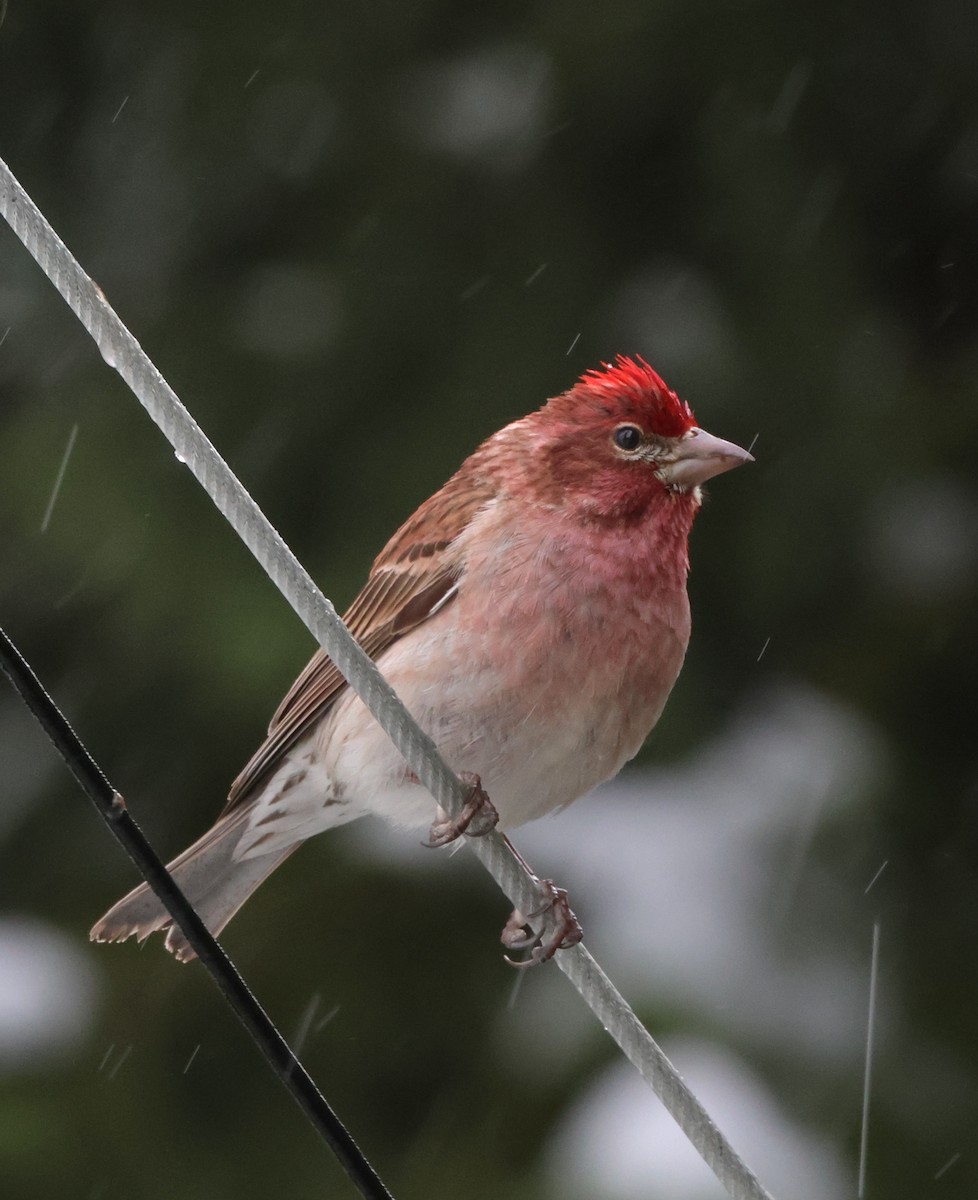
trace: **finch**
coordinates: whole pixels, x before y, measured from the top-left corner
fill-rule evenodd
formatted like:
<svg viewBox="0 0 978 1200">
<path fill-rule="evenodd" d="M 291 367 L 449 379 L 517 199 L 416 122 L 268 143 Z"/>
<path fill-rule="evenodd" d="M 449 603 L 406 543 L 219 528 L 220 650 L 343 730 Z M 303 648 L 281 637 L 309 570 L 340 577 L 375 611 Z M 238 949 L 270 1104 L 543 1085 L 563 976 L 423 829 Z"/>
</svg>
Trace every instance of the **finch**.
<svg viewBox="0 0 978 1200">
<path fill-rule="evenodd" d="M 584 374 L 572 388 L 488 438 L 389 540 L 343 619 L 453 769 L 471 782 L 470 802 L 454 822 L 445 817 L 330 659 L 318 650 L 275 711 L 266 738 L 231 786 L 226 805 L 213 826 L 168 867 L 206 925 L 217 934 L 274 869 L 311 836 L 372 813 L 403 827 L 431 827 L 431 844 L 442 845 L 464 832 L 483 833 L 497 820 L 505 830 L 564 807 L 617 773 L 637 752 L 658 720 L 680 670 L 689 641 L 688 539 L 705 480 L 753 459 L 749 453 L 698 428 L 691 410 L 643 359 L 622 357 Z M 90 931 L 94 941 L 119 941 L 167 930 L 166 948 L 186 962 L 194 951 L 145 883 L 120 900 Z"/>
</svg>

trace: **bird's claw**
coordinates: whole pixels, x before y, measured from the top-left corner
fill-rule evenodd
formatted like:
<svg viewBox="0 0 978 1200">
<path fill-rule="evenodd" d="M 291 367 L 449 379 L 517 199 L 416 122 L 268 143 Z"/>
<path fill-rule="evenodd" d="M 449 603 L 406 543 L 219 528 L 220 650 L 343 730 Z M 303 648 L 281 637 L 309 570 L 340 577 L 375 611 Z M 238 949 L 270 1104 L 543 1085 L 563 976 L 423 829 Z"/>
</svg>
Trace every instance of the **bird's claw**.
<svg viewBox="0 0 978 1200">
<path fill-rule="evenodd" d="M 542 902 L 540 907 L 527 916 L 514 909 L 501 933 L 501 941 L 507 949 L 517 951 L 530 950 L 529 956 L 521 961 L 515 960 L 508 955 L 504 956 L 507 962 L 514 967 L 522 969 L 547 961 L 560 949 L 567 949 L 579 943 L 583 936 L 582 927 L 569 905 L 566 890 L 559 888 L 550 880 L 537 880 L 537 886 Z"/>
<path fill-rule="evenodd" d="M 457 817 L 451 819 L 439 809 L 440 818 L 431 825 L 428 840 L 421 844 L 428 848 L 439 848 L 449 844 L 465 834 L 471 837 L 486 836 L 498 823 L 498 813 L 482 786 L 479 775 L 461 771 L 458 776 L 468 787 L 467 797 Z"/>
</svg>

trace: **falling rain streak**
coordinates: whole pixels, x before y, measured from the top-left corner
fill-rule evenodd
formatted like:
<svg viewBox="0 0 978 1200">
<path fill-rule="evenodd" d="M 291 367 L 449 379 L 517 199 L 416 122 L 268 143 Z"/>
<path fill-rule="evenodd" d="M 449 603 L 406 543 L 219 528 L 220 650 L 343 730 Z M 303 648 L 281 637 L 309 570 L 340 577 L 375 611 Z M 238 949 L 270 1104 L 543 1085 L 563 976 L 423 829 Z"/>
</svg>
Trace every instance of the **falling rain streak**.
<svg viewBox="0 0 978 1200">
<path fill-rule="evenodd" d="M 884 860 L 883 862 L 871 879 L 864 890 L 864 894 L 868 894 L 868 893 L 878 880 L 886 868 L 889 860 Z"/>
<path fill-rule="evenodd" d="M 340 1011 L 340 1005 L 336 1004 L 315 1024 L 313 1032 L 318 1034 Z"/>
<path fill-rule="evenodd" d="M 877 919 L 873 928 L 865 1064 L 859 1163 L 858 1192 L 859 1200 L 865 1200 L 866 1177 L 872 1061 L 874 1037 L 880 930 L 880 923 Z"/>
<path fill-rule="evenodd" d="M 129 1044 L 121 1053 L 112 1068 L 108 1073 L 108 1079 L 113 1080 L 119 1072 L 121 1068 L 128 1058 L 132 1051 L 133 1045 Z M 98 1069 L 101 1073 L 108 1061 L 115 1048 L 114 1043 L 108 1049 Z"/>
<path fill-rule="evenodd" d="M 316 1013 L 321 1002 L 321 994 L 317 992 L 312 995 L 301 1018 L 293 1040 L 292 1049 L 297 1058 L 300 1054 L 312 1028 Z"/>
<path fill-rule="evenodd" d="M 940 1179 L 963 1157 L 960 1151 L 949 1158 L 938 1171 L 934 1174 L 933 1179 L 936 1181 Z"/>
<path fill-rule="evenodd" d="M 519 995 L 522 989 L 524 979 L 527 977 L 526 972 L 519 972 L 513 983 L 507 1002 L 507 1009 L 511 1011 L 515 1010 Z"/>
<path fill-rule="evenodd" d="M 54 484 L 42 522 L 41 529 L 42 533 L 46 532 L 62 485 L 69 459 L 74 447 L 79 428 L 78 422 L 72 428 Z"/>
<path fill-rule="evenodd" d="M 468 287 L 461 292 L 459 297 L 460 301 L 464 302 L 469 300 L 485 289 L 491 280 L 491 276 L 486 275 L 474 281 L 474 282 Z"/>
</svg>

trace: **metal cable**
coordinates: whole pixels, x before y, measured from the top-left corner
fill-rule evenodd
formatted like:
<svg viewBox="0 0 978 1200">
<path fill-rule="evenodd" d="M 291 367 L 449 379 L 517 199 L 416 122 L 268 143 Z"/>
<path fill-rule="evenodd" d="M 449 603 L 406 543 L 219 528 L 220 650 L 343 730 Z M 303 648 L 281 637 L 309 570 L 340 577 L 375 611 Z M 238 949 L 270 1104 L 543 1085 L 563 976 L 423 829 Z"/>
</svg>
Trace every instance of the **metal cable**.
<svg viewBox="0 0 978 1200">
<path fill-rule="evenodd" d="M 236 532 L 392 740 L 418 778 L 447 812 L 457 814 L 465 800 L 466 788 L 448 768 L 431 739 L 417 725 L 371 659 L 359 647 L 333 608 L 214 448 L 90 277 L 86 274 L 0 158 L 0 207 L 6 220 L 95 341 L 105 361 L 119 373 Z M 580 945 L 557 953 L 555 960 L 615 1041 L 645 1079 L 734 1200 L 770 1200 L 769 1195 L 732 1148 L 588 951 Z M 499 835 L 494 833 L 467 843 L 516 907 L 529 913 L 538 899 L 535 882 Z"/>
</svg>

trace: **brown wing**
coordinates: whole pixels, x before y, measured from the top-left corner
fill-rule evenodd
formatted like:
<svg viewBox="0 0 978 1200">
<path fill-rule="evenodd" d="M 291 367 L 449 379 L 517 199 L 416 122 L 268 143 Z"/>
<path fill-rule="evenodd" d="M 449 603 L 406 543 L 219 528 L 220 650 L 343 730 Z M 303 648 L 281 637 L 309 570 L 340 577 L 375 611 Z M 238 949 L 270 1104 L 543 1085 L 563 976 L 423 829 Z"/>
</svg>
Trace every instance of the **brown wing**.
<svg viewBox="0 0 978 1200">
<path fill-rule="evenodd" d="M 450 602 L 465 563 L 453 543 L 480 509 L 492 500 L 496 492 L 489 481 L 473 472 L 471 460 L 400 528 L 375 561 L 367 582 L 343 617 L 351 632 L 370 658 L 375 658 L 398 638 L 427 619 L 438 608 Z M 271 719 L 267 738 L 233 782 L 222 816 L 247 801 L 284 755 L 332 705 L 348 683 L 323 650 L 318 650 L 290 689 Z"/>
</svg>

